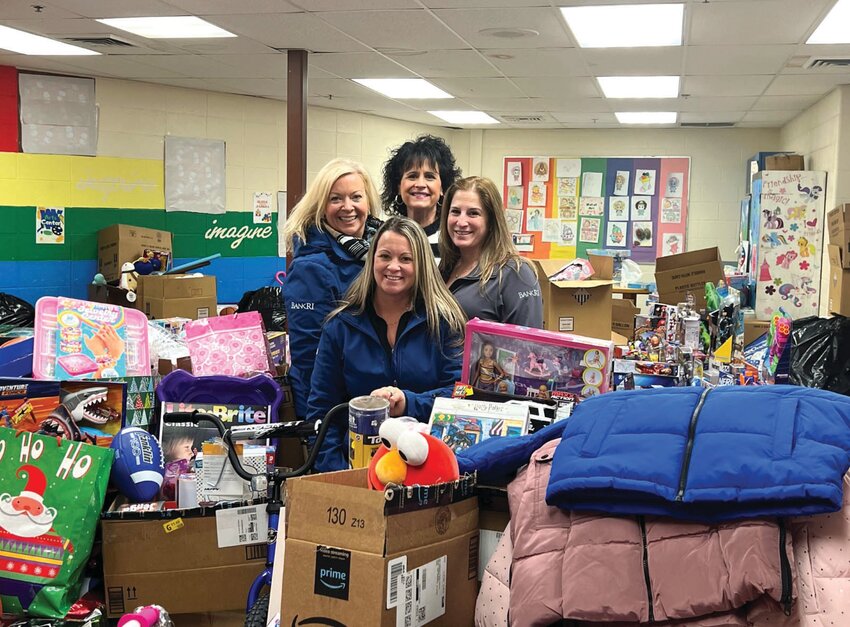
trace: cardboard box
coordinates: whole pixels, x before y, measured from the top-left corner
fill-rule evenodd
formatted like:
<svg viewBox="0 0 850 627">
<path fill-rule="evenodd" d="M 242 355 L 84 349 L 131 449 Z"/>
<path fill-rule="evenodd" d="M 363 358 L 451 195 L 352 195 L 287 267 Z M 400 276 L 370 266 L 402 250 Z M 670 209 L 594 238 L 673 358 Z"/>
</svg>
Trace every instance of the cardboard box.
<svg viewBox="0 0 850 627">
<path fill-rule="evenodd" d="M 636 306 L 634 302 L 628 299 L 615 299 L 612 300 L 612 332 L 628 339 L 632 339 L 634 335 L 635 325 L 635 315 L 639 313 L 640 309 Z"/>
<path fill-rule="evenodd" d="M 175 274 L 176 275 L 148 275 L 139 277 L 137 293 L 139 308 L 150 318 L 161 318 L 182 317 L 194 320 L 216 315 L 217 294 L 216 289 L 216 281 L 214 276 L 195 276 Z"/>
<path fill-rule="evenodd" d="M 765 170 L 786 170 L 799 171 L 804 170 L 804 159 L 802 155 L 792 154 L 777 154 L 765 157 Z"/>
<path fill-rule="evenodd" d="M 744 323 L 744 347 L 748 346 L 753 341 L 757 339 L 769 331 L 770 321 L 760 320 L 753 318 L 745 318 Z"/>
<path fill-rule="evenodd" d="M 137 308 L 138 300 L 135 293 L 116 286 L 108 285 L 102 285 L 88 284 L 88 301 L 111 304 L 128 308 Z"/>
<path fill-rule="evenodd" d="M 613 282 L 610 278 L 600 279 L 593 278 L 581 281 L 550 281 L 548 277 L 562 268 L 566 264 L 565 260 L 551 259 L 533 259 L 541 290 L 543 305 L 544 329 L 552 331 L 569 333 L 607 340 L 611 340 L 612 322 L 612 296 Z"/>
<path fill-rule="evenodd" d="M 176 522 L 159 518 L 141 519 L 146 514 L 135 514 L 136 519 L 109 518 L 109 512 L 102 522 L 104 572 L 108 617 L 117 617 L 141 605 L 160 604 L 174 614 L 215 612 L 231 610 L 244 610 L 250 585 L 265 566 L 266 544 L 217 548 L 216 517 L 212 515 L 180 518 L 182 525 L 169 532 L 164 525 Z"/>
<path fill-rule="evenodd" d="M 170 232 L 129 225 L 115 224 L 98 231 L 98 272 L 104 275 L 106 281 L 114 281 L 120 279 L 121 267 L 125 262 L 131 262 L 141 257 L 145 249 L 151 249 L 169 253 L 169 257 L 173 256 L 172 241 L 172 236 Z"/>
<path fill-rule="evenodd" d="M 349 627 L 394 627 L 399 624 L 446 626 L 472 625 L 477 592 L 478 550 L 478 503 L 467 480 L 454 488 L 452 484 L 400 490 L 387 499 L 384 492 L 367 489 L 367 468 L 304 477 L 287 481 L 287 521 L 280 625 L 291 625 L 306 617 L 321 617 L 325 624 L 343 624 Z M 422 589 L 405 604 L 405 594 L 417 583 Z"/>
<path fill-rule="evenodd" d="M 692 293 L 694 298 L 697 309 L 705 308 L 705 283 L 710 282 L 716 283 L 724 279 L 724 273 L 719 249 L 715 247 L 680 254 L 661 257 L 656 260 L 655 277 L 660 303 L 675 305 L 685 301 L 688 292 Z"/>
<path fill-rule="evenodd" d="M 838 206 L 827 213 L 827 220 L 829 236 L 829 243 L 839 247 L 841 251 L 841 259 L 842 267 L 846 269 L 850 268 L 850 203 Z"/>
<path fill-rule="evenodd" d="M 830 262 L 829 275 L 829 283 L 828 308 L 830 313 L 846 316 L 850 316 L 850 270 L 844 269 L 844 264 L 848 255 L 842 252 L 841 248 L 831 243 L 828 247 L 828 253 Z"/>
</svg>

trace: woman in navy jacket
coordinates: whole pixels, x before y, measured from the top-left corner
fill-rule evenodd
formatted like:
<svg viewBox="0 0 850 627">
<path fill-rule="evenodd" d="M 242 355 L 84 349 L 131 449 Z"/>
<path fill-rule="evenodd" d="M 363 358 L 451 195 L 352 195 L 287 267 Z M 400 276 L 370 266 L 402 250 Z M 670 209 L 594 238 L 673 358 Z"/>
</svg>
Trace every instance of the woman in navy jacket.
<svg viewBox="0 0 850 627">
<path fill-rule="evenodd" d="M 352 284 L 342 305 L 332 312 L 322 333 L 312 377 L 307 419 L 319 420 L 335 405 L 361 395 L 380 396 L 390 401 L 390 416 L 408 415 L 425 422 L 429 419 L 435 396 L 450 396 L 453 384 L 460 378 L 462 344 L 465 316 L 439 276 L 424 231 L 410 219 L 396 216 L 389 219 L 379 230 L 368 253 L 364 271 Z M 341 422 L 330 427 L 316 465 L 318 471 L 340 470 L 348 467 L 347 424 Z"/>
<path fill-rule="evenodd" d="M 380 222 L 376 217 L 380 208 L 379 197 L 371 179 L 362 165 L 343 159 L 333 159 L 321 169 L 300 202 L 296 204 L 286 222 L 284 236 L 287 248 L 293 252 L 293 260 L 289 267 L 283 288 L 284 301 L 287 314 L 291 362 L 290 379 L 292 384 L 296 415 L 302 417 L 307 416 L 307 401 L 313 365 L 324 320 L 330 311 L 336 307 L 351 283 L 363 268 L 363 259 Z"/>
</svg>

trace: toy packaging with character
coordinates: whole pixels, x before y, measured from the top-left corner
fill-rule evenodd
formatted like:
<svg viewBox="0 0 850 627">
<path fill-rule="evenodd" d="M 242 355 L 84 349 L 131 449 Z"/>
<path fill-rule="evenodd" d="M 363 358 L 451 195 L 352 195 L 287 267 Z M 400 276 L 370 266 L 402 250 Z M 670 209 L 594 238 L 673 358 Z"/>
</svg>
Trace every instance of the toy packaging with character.
<svg viewBox="0 0 850 627">
<path fill-rule="evenodd" d="M 467 322 L 463 364 L 462 381 L 478 389 L 534 398 L 559 398 L 579 400 L 609 391 L 613 342 L 569 334 L 474 319 Z"/>
<path fill-rule="evenodd" d="M 440 439 L 456 452 L 493 437 L 519 436 L 527 434 L 529 427 L 529 408 L 523 404 L 505 403 L 463 399 L 437 397 L 435 401 L 429 423 L 429 431 L 432 436 Z"/>
</svg>

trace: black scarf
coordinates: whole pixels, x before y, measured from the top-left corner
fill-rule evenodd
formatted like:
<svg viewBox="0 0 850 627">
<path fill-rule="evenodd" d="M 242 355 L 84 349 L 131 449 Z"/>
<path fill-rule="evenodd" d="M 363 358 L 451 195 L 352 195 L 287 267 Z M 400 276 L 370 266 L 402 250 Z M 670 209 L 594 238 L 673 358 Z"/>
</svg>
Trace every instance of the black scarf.
<svg viewBox="0 0 850 627">
<path fill-rule="evenodd" d="M 370 243 L 377 231 L 383 223 L 381 220 L 373 216 L 369 215 L 366 219 L 363 236 L 362 238 L 352 236 L 343 234 L 333 229 L 325 221 L 324 226 L 346 252 L 355 259 L 360 260 L 364 259 L 369 249 Z"/>
</svg>

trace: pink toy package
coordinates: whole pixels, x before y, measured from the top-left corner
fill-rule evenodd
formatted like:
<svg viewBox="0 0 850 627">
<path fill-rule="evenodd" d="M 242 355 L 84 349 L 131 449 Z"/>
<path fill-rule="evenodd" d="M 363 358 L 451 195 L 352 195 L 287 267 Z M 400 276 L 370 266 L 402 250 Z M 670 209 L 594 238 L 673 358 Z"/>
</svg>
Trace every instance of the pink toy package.
<svg viewBox="0 0 850 627">
<path fill-rule="evenodd" d="M 147 334 L 147 318 L 141 311 L 117 306 L 63 297 L 43 297 L 36 302 L 34 334 L 33 376 L 39 379 L 93 379 L 126 376 L 149 376 L 151 371 Z"/>
<path fill-rule="evenodd" d="M 261 314 L 255 310 L 238 314 L 206 318 L 187 323 L 185 327 L 186 337 L 192 364 L 193 372 L 196 376 L 219 375 L 241 376 L 246 374 L 264 372 L 275 373 L 275 368 L 268 349 Z"/>
<path fill-rule="evenodd" d="M 610 341 L 507 324 L 480 320 L 476 318 L 467 322 L 462 377 L 462 381 L 478 389 L 536 398 L 564 398 L 579 401 L 585 398 L 609 391 L 614 344 Z"/>
</svg>

